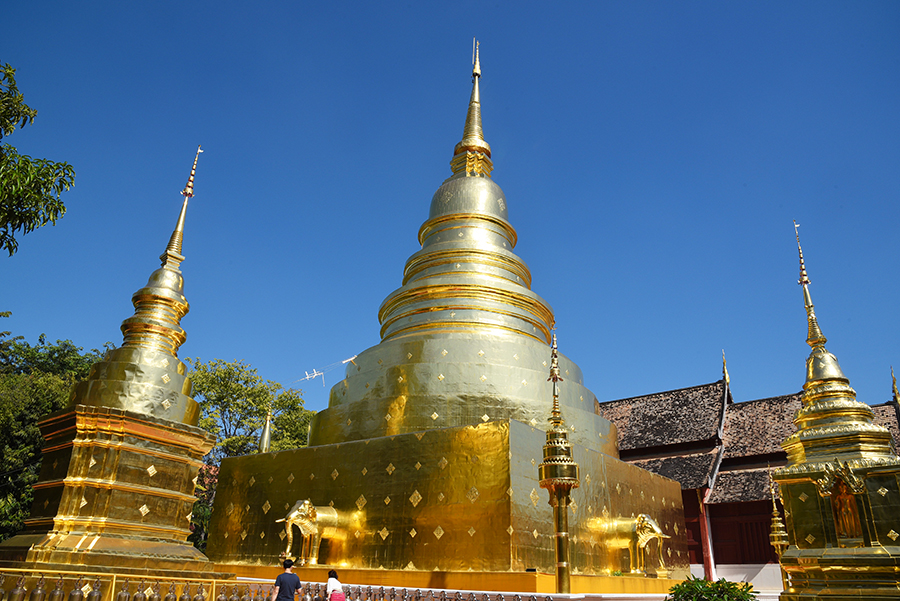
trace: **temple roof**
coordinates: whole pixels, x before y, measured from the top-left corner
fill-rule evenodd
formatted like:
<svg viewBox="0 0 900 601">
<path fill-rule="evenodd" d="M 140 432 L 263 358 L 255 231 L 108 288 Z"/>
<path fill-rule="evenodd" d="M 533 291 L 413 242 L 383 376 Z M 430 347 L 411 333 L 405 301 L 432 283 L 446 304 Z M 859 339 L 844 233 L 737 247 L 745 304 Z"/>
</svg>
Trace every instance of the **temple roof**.
<svg viewBox="0 0 900 601">
<path fill-rule="evenodd" d="M 731 397 L 724 380 L 708 384 L 599 403 L 598 412 L 604 417 L 615 423 L 618 429 L 619 452 L 634 450 L 716 440 L 721 434 L 722 418 L 726 403 Z"/>
<path fill-rule="evenodd" d="M 721 448 L 715 448 L 704 452 L 655 458 L 637 459 L 629 462 L 635 465 L 656 474 L 678 481 L 684 489 L 702 488 L 709 485 L 717 470 L 721 455 Z"/>
<path fill-rule="evenodd" d="M 792 421 L 795 413 L 801 406 L 800 400 L 801 392 L 792 394 L 731 404 L 726 409 L 723 440 L 726 459 L 750 457 L 758 455 L 779 454 L 783 456 L 784 452 L 780 445 L 795 429 Z"/>
<path fill-rule="evenodd" d="M 714 488 L 706 502 L 711 504 L 770 500 L 768 469 L 764 467 L 760 468 L 734 471 L 719 472 L 716 477 Z"/>
<path fill-rule="evenodd" d="M 768 464 L 774 467 L 786 464 L 787 456 L 780 443 L 797 430 L 793 420 L 801 405 L 802 392 L 742 402 L 734 402 L 724 379 L 714 383 L 607 402 L 598 404 L 598 412 L 617 425 L 620 452 L 624 460 L 652 472 L 679 481 L 684 490 L 711 487 L 707 503 L 726 503 L 769 500 Z M 894 400 L 880 405 L 871 406 L 876 424 L 886 427 L 892 433 L 896 447 L 900 439 L 900 407 Z"/>
</svg>

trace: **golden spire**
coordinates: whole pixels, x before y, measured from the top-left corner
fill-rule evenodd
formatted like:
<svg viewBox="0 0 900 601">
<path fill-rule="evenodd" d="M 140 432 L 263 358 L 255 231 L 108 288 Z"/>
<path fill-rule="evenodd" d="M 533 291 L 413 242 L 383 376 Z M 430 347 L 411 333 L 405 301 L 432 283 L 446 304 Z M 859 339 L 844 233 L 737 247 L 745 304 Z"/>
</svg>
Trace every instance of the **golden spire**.
<svg viewBox="0 0 900 601">
<path fill-rule="evenodd" d="M 186 367 L 177 357 L 178 348 L 187 340 L 179 321 L 188 313 L 190 306 L 183 293 L 184 279 L 179 267 L 184 258 L 181 253 L 187 202 L 193 195 L 193 186 L 198 156 L 202 150 L 198 147 L 187 184 L 181 193 L 184 198 L 177 222 L 165 251 L 160 257 L 162 265 L 151 274 L 146 285 L 132 295 L 134 314 L 122 322 L 121 328 L 124 338 L 122 346 L 110 351 L 104 359 L 95 364 L 88 379 L 75 384 L 69 406 L 84 405 L 114 407 L 196 426 L 199 418 L 199 405 L 190 397 L 191 386 Z"/>
<path fill-rule="evenodd" d="M 490 158 L 491 154 L 490 147 L 484 139 L 481 116 L 479 81 L 481 76 L 479 49 L 480 43 L 473 39 L 474 50 L 473 57 L 473 70 L 472 75 L 473 83 L 462 140 L 455 146 L 453 159 L 451 161 L 451 169 L 454 174 L 463 172 L 467 175 L 490 177 L 493 166 Z"/>
<path fill-rule="evenodd" d="M 558 355 L 556 333 L 552 333 L 551 360 L 550 375 L 547 380 L 553 382 L 552 391 L 553 401 L 550 420 L 549 420 L 554 427 L 558 427 L 563 425 L 559 404 L 559 382 L 563 380 L 560 376 L 559 369 Z"/>
<path fill-rule="evenodd" d="M 266 419 L 261 435 L 258 447 L 258 453 L 265 453 L 269 452 L 271 444 L 271 432 L 272 412 L 270 407 L 267 412 Z"/>
<path fill-rule="evenodd" d="M 771 521 L 769 538 L 771 546 L 775 549 L 776 555 L 779 560 L 790 544 L 789 537 L 779 511 L 776 504 L 775 484 L 772 478 L 771 467 L 767 466 L 767 471 L 769 483 L 769 489 L 773 508 Z M 781 574 L 784 587 L 787 590 L 787 581 L 785 572 L 782 567 Z"/>
<path fill-rule="evenodd" d="M 197 163 L 199 154 L 203 152 L 199 144 L 186 186 L 181 192 L 184 199 L 179 217 L 166 249 L 160 257 L 163 266 L 168 268 L 177 270 L 184 258 L 181 254 L 185 218 L 188 201 L 193 195 L 193 186 Z"/>
<path fill-rule="evenodd" d="M 775 471 L 779 478 L 792 470 L 809 469 L 811 465 L 823 465 L 834 462 L 880 460 L 894 455 L 891 435 L 885 428 L 873 423 L 874 415 L 869 406 L 856 400 L 856 392 L 852 389 L 835 356 L 824 347 L 826 340 L 817 323 L 808 289 L 809 280 L 806 271 L 795 223 L 795 234 L 800 252 L 801 267 L 799 284 L 803 286 L 809 329 L 807 342 L 812 348 L 806 363 L 806 378 L 801 399 L 802 407 L 795 415 L 794 422 L 798 429 L 781 444 L 788 454 L 788 466 Z"/>
<path fill-rule="evenodd" d="M 135 315 L 123 321 L 121 328 L 124 335 L 123 347 L 139 347 L 164 351 L 176 357 L 178 349 L 187 337 L 180 325 L 180 319 L 189 311 L 189 305 L 183 295 L 183 279 L 179 267 L 184 258 L 181 253 L 185 218 L 188 201 L 193 195 L 193 185 L 198 157 L 202 150 L 199 145 L 187 184 L 181 193 L 184 198 L 177 222 L 166 249 L 160 257 L 162 264 L 151 276 L 146 286 L 133 294 L 132 301 L 135 307 Z"/>
<path fill-rule="evenodd" d="M 804 301 L 808 319 L 808 333 L 807 342 L 812 348 L 824 346 L 827 341 L 818 324 L 808 287 L 810 283 L 805 267 L 804 259 L 799 237 L 799 224 L 794 220 L 795 234 L 798 246 L 800 265 L 800 278 L 797 283 L 803 287 Z"/>
<path fill-rule="evenodd" d="M 570 593 L 569 549 L 567 510 L 570 501 L 569 494 L 571 489 L 580 487 L 579 468 L 573 457 L 573 450 L 561 415 L 559 401 L 559 383 L 562 379 L 559 374 L 559 363 L 555 331 L 552 336 L 550 376 L 547 381 L 552 381 L 553 401 L 550 420 L 551 427 L 547 430 L 542 462 L 538 466 L 540 487 L 549 491 L 549 503 L 553 507 L 556 530 L 557 593 Z"/>
</svg>

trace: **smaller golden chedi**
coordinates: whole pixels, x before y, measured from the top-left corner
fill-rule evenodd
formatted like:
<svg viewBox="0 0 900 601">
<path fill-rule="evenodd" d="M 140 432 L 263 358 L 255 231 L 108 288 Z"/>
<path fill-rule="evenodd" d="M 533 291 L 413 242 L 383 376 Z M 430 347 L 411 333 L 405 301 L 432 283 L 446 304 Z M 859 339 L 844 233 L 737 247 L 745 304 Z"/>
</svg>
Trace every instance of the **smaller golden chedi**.
<svg viewBox="0 0 900 601">
<path fill-rule="evenodd" d="M 900 599 L 900 508 L 900 462 L 889 431 L 873 423 L 873 412 L 869 406 L 858 401 L 835 356 L 825 348 L 826 339 L 818 323 L 809 291 L 809 283 L 799 239 L 796 235 L 800 259 L 800 284 L 803 290 L 808 326 L 807 342 L 812 349 L 808 359 L 801 408 L 793 420 L 798 429 L 781 444 L 788 454 L 788 465 L 775 471 L 773 477 L 779 483 L 784 507 L 789 545 L 779 559 L 790 583 L 780 597 L 785 601 L 796 601 L 812 599 Z"/>
<path fill-rule="evenodd" d="M 183 277 L 179 267 L 184 258 L 181 252 L 187 203 L 193 195 L 193 181 L 200 151 L 198 146 L 177 224 L 163 255 L 161 267 L 152 273 L 147 284 L 132 295 L 135 313 L 121 324 L 125 342 L 93 366 L 88 379 L 74 386 L 68 408 L 45 417 L 39 423 L 44 440 L 42 469 L 24 531 L 0 544 L 0 568 L 85 569 L 117 573 L 135 573 L 168 576 L 213 577 L 213 567 L 202 553 L 187 542 L 197 474 L 204 456 L 214 444 L 214 437 L 198 427 L 199 405 L 190 397 L 191 383 L 176 352 L 187 336 L 179 323 L 190 307 L 183 294 Z"/>
</svg>

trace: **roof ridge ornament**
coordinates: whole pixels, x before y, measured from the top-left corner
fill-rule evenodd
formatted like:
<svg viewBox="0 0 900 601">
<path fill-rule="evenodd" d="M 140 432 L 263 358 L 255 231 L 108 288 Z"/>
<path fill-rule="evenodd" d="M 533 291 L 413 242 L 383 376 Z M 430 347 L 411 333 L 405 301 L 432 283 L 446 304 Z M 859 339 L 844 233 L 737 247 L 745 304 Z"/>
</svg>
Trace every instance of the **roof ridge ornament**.
<svg viewBox="0 0 900 601">
<path fill-rule="evenodd" d="M 897 381 L 894 372 L 893 368 L 891 365 L 892 387 L 892 398 L 895 403 L 900 403 L 900 392 L 898 392 Z"/>
<path fill-rule="evenodd" d="M 808 322 L 808 330 L 807 343 L 811 348 L 824 347 L 827 339 L 822 332 L 817 320 L 808 287 L 810 283 L 806 270 L 801 244 L 800 246 L 799 229 L 800 225 L 794 220 L 795 235 L 799 252 L 800 270 L 800 277 L 797 283 L 803 287 L 804 303 L 807 314 Z"/>
<path fill-rule="evenodd" d="M 723 378 L 726 385 L 730 385 L 730 377 L 727 368 L 727 363 L 724 349 L 722 349 L 722 366 Z"/>
</svg>

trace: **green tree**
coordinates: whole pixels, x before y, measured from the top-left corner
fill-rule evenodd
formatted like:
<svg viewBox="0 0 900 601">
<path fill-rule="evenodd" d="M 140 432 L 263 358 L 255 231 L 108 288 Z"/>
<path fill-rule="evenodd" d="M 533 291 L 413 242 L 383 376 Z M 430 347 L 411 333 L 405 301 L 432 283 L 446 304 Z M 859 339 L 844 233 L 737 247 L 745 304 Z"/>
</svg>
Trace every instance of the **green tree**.
<svg viewBox="0 0 900 601">
<path fill-rule="evenodd" d="M 200 551 L 205 551 L 210 513 L 215 496 L 219 462 L 224 458 L 259 452 L 258 445 L 268 410 L 273 412 L 270 451 L 286 450 L 306 445 L 308 428 L 313 412 L 304 408 L 301 391 L 284 387 L 276 382 L 263 379 L 253 367 L 241 361 L 228 362 L 220 360 L 202 361 L 199 357 L 185 360 L 191 366 L 190 377 L 193 384 L 193 397 L 199 402 L 201 411 L 200 427 L 216 435 L 217 444 L 207 457 L 198 479 L 197 501 L 193 507 L 190 540 Z"/>
<path fill-rule="evenodd" d="M 95 349 L 87 352 L 67 340 L 49 344 L 41 334 L 37 345 L 30 345 L 19 336 L 10 338 L 10 331 L 0 332 L 0 540 L 7 538 L 22 528 L 24 519 L 28 516 L 33 495 L 31 485 L 37 481 L 40 470 L 42 439 L 37 423 L 45 415 L 64 408 L 67 404 L 72 384 L 88 376 L 91 365 L 101 357 L 101 351 Z M 9 317 L 10 312 L 0 312 L 0 317 Z"/>
<path fill-rule="evenodd" d="M 268 410 L 272 410 L 273 420 L 271 450 L 275 451 L 304 446 L 307 440 L 307 428 L 313 412 L 304 409 L 301 391 L 284 387 L 276 382 L 263 379 L 254 368 L 242 361 L 228 362 L 216 359 L 208 362 L 189 358 L 185 360 L 191 365 L 190 377 L 193 384 L 193 397 L 200 403 L 201 415 L 199 426 L 215 435 L 218 441 L 209 458 L 209 463 L 218 464 L 222 458 L 244 455 L 257 452 L 259 439 Z"/>
<path fill-rule="evenodd" d="M 15 237 L 17 231 L 26 234 L 37 228 L 56 221 L 65 214 L 66 208 L 59 196 L 73 185 L 75 174 L 72 166 L 64 162 L 55 162 L 44 159 L 34 159 L 26 155 L 20 155 L 14 147 L 4 142 L 0 146 L 0 250 L 7 250 L 11 257 L 19 247 Z M 0 68 L 0 139 L 33 122 L 38 111 L 25 104 L 23 94 L 18 90 L 15 79 L 15 69 L 4 63 Z"/>
</svg>

